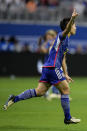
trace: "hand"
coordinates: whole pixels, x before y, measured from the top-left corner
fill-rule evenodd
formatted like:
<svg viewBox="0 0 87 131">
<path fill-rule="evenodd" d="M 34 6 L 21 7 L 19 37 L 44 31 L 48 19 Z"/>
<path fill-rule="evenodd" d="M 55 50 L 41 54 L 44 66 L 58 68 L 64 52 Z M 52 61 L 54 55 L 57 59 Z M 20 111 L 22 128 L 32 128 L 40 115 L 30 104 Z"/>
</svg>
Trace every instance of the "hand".
<svg viewBox="0 0 87 131">
<path fill-rule="evenodd" d="M 72 18 L 76 19 L 75 18 L 78 16 L 78 12 L 77 14 L 76 9 L 74 9 L 72 14 Z"/>
<path fill-rule="evenodd" d="M 67 75 L 65 75 L 67 82 L 69 83 L 73 82 L 72 78 Z"/>
</svg>

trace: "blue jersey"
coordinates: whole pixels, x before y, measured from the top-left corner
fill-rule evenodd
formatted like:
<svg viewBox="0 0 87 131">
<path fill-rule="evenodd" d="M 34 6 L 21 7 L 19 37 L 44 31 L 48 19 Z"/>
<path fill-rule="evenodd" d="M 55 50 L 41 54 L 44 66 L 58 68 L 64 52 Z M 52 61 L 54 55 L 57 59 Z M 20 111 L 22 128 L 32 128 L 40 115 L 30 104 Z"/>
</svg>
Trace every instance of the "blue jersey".
<svg viewBox="0 0 87 131">
<path fill-rule="evenodd" d="M 47 48 L 48 52 L 45 56 L 44 60 L 44 64 L 46 62 L 49 56 L 49 50 L 52 45 L 52 44 L 54 40 L 55 39 L 51 40 L 50 40 L 46 43 L 45 48 L 46 50 Z"/>
<path fill-rule="evenodd" d="M 61 68 L 62 64 L 62 62 L 64 55 L 67 51 L 68 47 L 68 43 L 69 39 L 67 35 L 65 38 L 63 38 L 62 33 L 61 31 L 57 36 L 51 49 L 49 55 L 48 59 L 45 63 L 43 67 L 54 67 Z"/>
</svg>

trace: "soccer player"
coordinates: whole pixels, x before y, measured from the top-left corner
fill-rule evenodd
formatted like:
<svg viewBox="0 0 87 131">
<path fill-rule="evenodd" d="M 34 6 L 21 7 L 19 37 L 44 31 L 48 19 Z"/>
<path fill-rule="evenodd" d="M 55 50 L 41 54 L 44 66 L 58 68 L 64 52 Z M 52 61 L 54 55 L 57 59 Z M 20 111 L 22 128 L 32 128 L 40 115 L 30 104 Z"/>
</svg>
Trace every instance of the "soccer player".
<svg viewBox="0 0 87 131">
<path fill-rule="evenodd" d="M 54 43 L 50 51 L 48 60 L 46 62 L 43 67 L 42 74 L 42 75 L 39 82 L 38 87 L 34 89 L 31 89 L 27 90 L 20 94 L 16 96 L 12 95 L 9 98 L 7 102 L 4 106 L 5 111 L 6 110 L 13 104 L 19 101 L 35 97 L 39 97 L 45 94 L 45 92 L 49 89 L 51 85 L 55 85 L 57 89 L 58 87 L 61 93 L 61 103 L 64 113 L 64 123 L 67 124 L 75 124 L 80 122 L 80 119 L 76 119 L 76 118 L 71 116 L 70 111 L 69 92 L 70 94 L 69 82 L 72 82 L 72 80 L 68 75 L 66 67 L 66 63 L 65 58 L 66 56 L 64 55 L 67 50 L 68 44 L 68 42 L 70 35 L 74 35 L 76 31 L 76 27 L 74 22 L 78 14 L 74 8 L 71 18 L 65 18 L 60 22 L 60 26 L 62 30 L 62 32 L 60 32 L 56 38 Z M 65 73 L 62 73 L 61 68 L 62 65 L 63 71 Z"/>
<path fill-rule="evenodd" d="M 53 29 L 50 29 L 50 30 L 46 31 L 46 33 L 45 33 L 45 40 L 42 45 L 41 45 L 40 52 L 45 54 L 45 58 L 44 58 L 44 64 L 47 60 L 49 56 L 49 51 L 58 33 L 54 30 Z M 49 92 L 50 90 L 47 91 L 44 96 L 45 98 L 47 98 L 47 100 L 51 100 L 52 98 L 55 98 L 55 97 L 58 98 L 58 95 L 57 95 L 57 97 L 56 97 L 56 92 L 58 94 L 59 91 L 58 91 L 58 88 L 56 88 L 53 84 L 52 87 L 50 89 L 52 88 L 54 90 L 51 90 L 55 92 L 55 94 L 52 94 L 50 95 L 50 93 Z M 51 97 L 52 96 L 52 97 Z"/>
<path fill-rule="evenodd" d="M 45 36 L 46 37 L 42 44 L 40 48 L 40 52 L 45 54 L 44 63 L 47 61 L 49 54 L 49 50 L 51 46 L 53 43 L 53 42 L 55 39 L 57 35 L 57 32 L 55 30 L 49 29 L 51 30 L 46 31 Z"/>
</svg>

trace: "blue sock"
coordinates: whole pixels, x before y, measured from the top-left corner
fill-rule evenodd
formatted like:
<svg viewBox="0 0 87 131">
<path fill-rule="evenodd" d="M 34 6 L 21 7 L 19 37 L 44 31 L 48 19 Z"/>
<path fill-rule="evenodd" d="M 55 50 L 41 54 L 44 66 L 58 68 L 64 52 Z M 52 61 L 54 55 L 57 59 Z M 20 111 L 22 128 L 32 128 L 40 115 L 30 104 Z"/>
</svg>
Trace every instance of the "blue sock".
<svg viewBox="0 0 87 131">
<path fill-rule="evenodd" d="M 31 89 L 27 90 L 20 94 L 16 96 L 15 95 L 14 102 L 16 102 L 27 99 L 38 96 L 36 94 L 36 93 L 35 89 Z"/>
<path fill-rule="evenodd" d="M 53 85 L 52 88 L 52 93 L 56 94 L 60 94 L 59 90 Z"/>
<path fill-rule="evenodd" d="M 61 95 L 61 104 L 64 112 L 65 118 L 65 119 L 70 120 L 71 118 L 70 112 L 70 108 L 69 95 Z"/>
</svg>

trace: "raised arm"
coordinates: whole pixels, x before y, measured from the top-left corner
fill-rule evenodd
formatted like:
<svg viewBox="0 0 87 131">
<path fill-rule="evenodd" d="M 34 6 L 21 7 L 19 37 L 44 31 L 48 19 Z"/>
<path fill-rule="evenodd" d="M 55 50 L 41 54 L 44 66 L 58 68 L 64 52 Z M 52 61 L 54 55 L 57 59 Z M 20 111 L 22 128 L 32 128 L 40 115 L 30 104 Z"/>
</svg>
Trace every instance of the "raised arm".
<svg viewBox="0 0 87 131">
<path fill-rule="evenodd" d="M 67 36 L 70 31 L 75 19 L 78 15 L 78 14 L 75 9 L 74 9 L 70 20 L 65 29 L 62 33 L 62 36 L 65 37 Z"/>
</svg>

